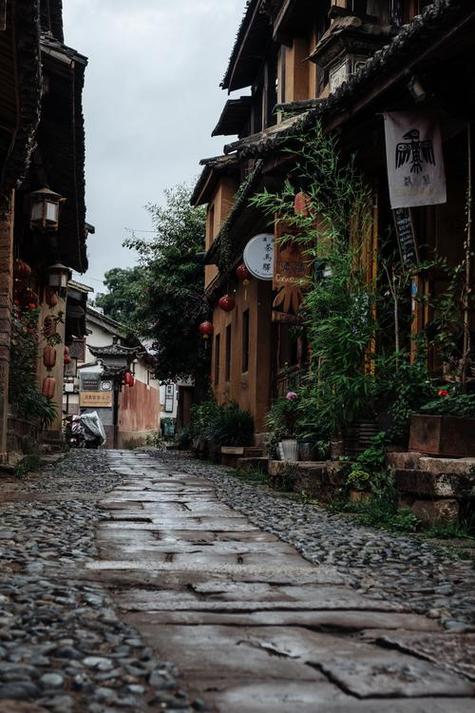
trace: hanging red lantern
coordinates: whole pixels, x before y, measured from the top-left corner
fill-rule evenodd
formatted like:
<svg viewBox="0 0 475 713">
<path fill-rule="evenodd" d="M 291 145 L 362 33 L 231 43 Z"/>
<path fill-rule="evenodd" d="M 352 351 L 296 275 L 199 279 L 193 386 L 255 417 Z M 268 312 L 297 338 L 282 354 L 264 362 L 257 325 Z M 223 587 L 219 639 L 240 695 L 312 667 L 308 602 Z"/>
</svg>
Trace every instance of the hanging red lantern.
<svg viewBox="0 0 475 713">
<path fill-rule="evenodd" d="M 252 276 L 245 264 L 241 263 L 236 269 L 235 274 L 239 281 L 246 286 L 252 278 Z"/>
<path fill-rule="evenodd" d="M 46 302 L 50 308 L 53 308 L 58 305 L 59 298 L 56 292 L 53 288 L 48 287 L 46 290 L 45 295 Z"/>
<path fill-rule="evenodd" d="M 65 346 L 64 351 L 64 365 L 67 365 L 71 363 L 72 359 L 70 355 L 70 352 L 69 347 Z"/>
<path fill-rule="evenodd" d="M 43 362 L 44 366 L 50 369 L 54 367 L 56 363 L 56 358 L 57 354 L 55 348 L 51 346 L 45 346 L 43 350 Z"/>
<path fill-rule="evenodd" d="M 133 374 L 129 371 L 126 371 L 124 375 L 124 379 L 123 380 L 125 385 L 130 386 L 128 387 L 133 387 L 135 383 L 135 379 Z"/>
<path fill-rule="evenodd" d="M 53 399 L 55 393 L 56 383 L 56 379 L 53 377 L 45 377 L 43 381 L 42 388 L 42 395 L 49 399 Z"/>
<path fill-rule="evenodd" d="M 20 259 L 16 259 L 14 265 L 14 271 L 15 275 L 22 279 L 26 279 L 31 275 L 32 271 L 31 267 L 27 263 Z"/>
<path fill-rule="evenodd" d="M 231 312 L 235 307 L 235 300 L 233 296 L 228 294 L 226 294 L 219 299 L 218 304 L 221 309 L 226 312 Z"/>
<path fill-rule="evenodd" d="M 214 331 L 214 327 L 211 321 L 203 321 L 199 326 L 199 331 L 202 337 L 206 340 L 210 338 L 213 335 Z"/>
</svg>

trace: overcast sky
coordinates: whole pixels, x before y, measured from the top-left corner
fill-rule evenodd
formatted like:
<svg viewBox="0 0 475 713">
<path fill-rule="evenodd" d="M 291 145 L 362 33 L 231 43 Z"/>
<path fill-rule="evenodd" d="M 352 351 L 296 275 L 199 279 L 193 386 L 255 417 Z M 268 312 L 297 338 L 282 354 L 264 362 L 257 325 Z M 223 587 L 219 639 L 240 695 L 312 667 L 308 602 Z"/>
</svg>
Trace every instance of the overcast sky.
<svg viewBox="0 0 475 713">
<path fill-rule="evenodd" d="M 89 271 L 80 278 L 97 291 L 105 271 L 116 266 L 124 267 L 134 263 L 134 255 L 120 245 L 127 235 L 125 228 L 150 230 L 150 220 L 143 206 L 149 202 L 161 202 L 163 189 L 183 181 L 194 182 L 200 171 L 199 158 L 220 154 L 227 137 L 209 138 L 228 95 L 219 88 L 244 9 L 246 0 L 64 0 L 65 43 L 89 57 L 84 98 L 86 138 L 87 221 L 96 226 L 96 234 L 89 238 Z"/>
</svg>

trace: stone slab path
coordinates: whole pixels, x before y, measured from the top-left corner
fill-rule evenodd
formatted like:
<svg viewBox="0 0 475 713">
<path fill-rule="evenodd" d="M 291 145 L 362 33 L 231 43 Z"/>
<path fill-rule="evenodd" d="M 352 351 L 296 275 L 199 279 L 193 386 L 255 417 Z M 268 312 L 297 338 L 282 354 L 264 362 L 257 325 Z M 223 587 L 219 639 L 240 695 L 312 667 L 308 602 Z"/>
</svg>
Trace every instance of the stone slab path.
<svg viewBox="0 0 475 713">
<path fill-rule="evenodd" d="M 473 661 L 466 660 L 474 635 L 445 633 L 435 621 L 412 613 L 400 603 L 370 599 L 350 588 L 334 567 L 312 565 L 290 545 L 256 527 L 246 517 L 219 501 L 209 479 L 184 473 L 179 462 L 164 462 L 145 454 L 115 451 L 109 455 L 110 466 L 125 479 L 103 500 L 104 518 L 97 531 L 99 559 L 87 565 L 90 577 L 108 585 L 122 615 L 162 657 L 174 661 L 182 674 L 182 684 L 200 709 L 222 713 L 377 713 L 466 713 L 475 711 Z M 448 658 L 438 654 L 446 649 L 452 653 Z"/>
</svg>

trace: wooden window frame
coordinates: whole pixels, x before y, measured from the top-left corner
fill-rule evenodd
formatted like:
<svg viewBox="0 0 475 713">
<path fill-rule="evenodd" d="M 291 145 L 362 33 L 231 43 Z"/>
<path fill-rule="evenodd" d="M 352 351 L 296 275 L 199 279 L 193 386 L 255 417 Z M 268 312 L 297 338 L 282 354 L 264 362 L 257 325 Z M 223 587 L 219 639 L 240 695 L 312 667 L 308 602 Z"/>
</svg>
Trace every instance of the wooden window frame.
<svg viewBox="0 0 475 713">
<path fill-rule="evenodd" d="M 232 325 L 230 324 L 226 327 L 225 336 L 225 381 L 230 383 L 231 377 L 232 351 Z"/>
<path fill-rule="evenodd" d="M 246 373 L 249 371 L 250 333 L 250 312 L 247 308 L 242 314 L 242 362 L 241 367 L 242 373 Z"/>
<path fill-rule="evenodd" d="M 217 386 L 220 382 L 220 367 L 221 347 L 221 343 L 220 334 L 216 334 L 215 338 L 214 349 L 214 382 Z"/>
</svg>

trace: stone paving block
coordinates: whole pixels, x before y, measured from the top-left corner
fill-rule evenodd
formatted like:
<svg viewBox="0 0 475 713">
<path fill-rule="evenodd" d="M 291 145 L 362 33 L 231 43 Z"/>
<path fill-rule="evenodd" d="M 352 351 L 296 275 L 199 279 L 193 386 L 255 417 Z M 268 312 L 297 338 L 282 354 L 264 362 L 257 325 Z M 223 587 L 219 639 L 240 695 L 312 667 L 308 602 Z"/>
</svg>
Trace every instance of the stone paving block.
<svg viewBox="0 0 475 713">
<path fill-rule="evenodd" d="M 252 531 L 258 529 L 250 524 L 248 520 L 238 515 L 234 517 L 202 518 L 193 516 L 189 517 L 168 517 L 164 518 L 156 517 L 152 515 L 147 515 L 155 526 L 159 525 L 163 528 L 179 530 L 180 529 L 188 529 L 214 531 L 222 531 L 227 529 L 231 529 L 235 531 Z"/>
<path fill-rule="evenodd" d="M 329 702 L 338 701 L 343 705 L 351 705 L 352 699 L 328 682 L 320 682 L 316 683 L 304 681 L 266 681 L 249 683 L 233 680 L 224 682 L 220 680 L 207 681 L 204 689 L 201 681 L 191 682 L 192 687 L 199 690 L 208 702 L 217 706 L 218 710 L 228 713 L 315 713 L 327 710 L 326 706 Z"/>
<path fill-rule="evenodd" d="M 322 630 L 327 632 L 332 631 L 342 633 L 364 631 L 371 627 L 374 637 L 382 637 L 388 630 L 403 629 L 407 632 L 440 631 L 440 626 L 434 621 L 418 615 L 365 611 L 345 611 L 277 610 L 247 612 L 240 614 L 229 612 L 178 611 L 174 612 L 140 612 L 128 614 L 128 619 L 134 624 L 214 624 L 240 626 L 298 626 L 310 628 L 314 631 Z"/>
<path fill-rule="evenodd" d="M 118 595 L 118 602 L 123 610 L 132 611 L 167 611 L 189 610 L 212 611 L 248 611 L 276 609 L 298 609 L 307 608 L 311 605 L 313 609 L 318 610 L 346 609 L 351 610 L 360 609 L 364 610 L 368 608 L 368 600 L 360 595 L 345 588 L 323 586 L 310 592 L 303 587 L 295 587 L 295 591 L 280 591 L 267 590 L 263 593 L 257 592 L 246 597 L 243 590 L 243 595 L 217 595 L 206 597 L 195 594 L 190 589 L 183 591 L 176 591 L 172 601 L 163 590 L 156 591 L 136 589 L 132 589 Z M 376 602 L 374 609 L 382 611 L 389 611 L 399 609 L 390 603 Z"/>
<path fill-rule="evenodd" d="M 351 660 L 347 657 L 331 658 L 321 662 L 321 670 L 347 691 L 361 698 L 374 698 L 439 696 L 464 697 L 473 696 L 475 692 L 474 686 L 457 675 L 445 671 L 427 662 L 413 658 L 399 659 L 385 651 L 383 655 L 370 655 Z"/>
<path fill-rule="evenodd" d="M 460 634 L 440 633 L 423 634 L 414 635 L 414 633 L 396 631 L 394 633 L 377 636 L 376 641 L 426 659 L 437 664 L 440 660 L 440 651 L 444 650 L 444 664 L 451 669 L 470 678 L 475 681 L 475 634 Z"/>
<path fill-rule="evenodd" d="M 304 681 L 328 684 L 326 677 L 320 672 L 301 661 L 294 661 L 278 656 L 270 656 L 265 650 L 245 645 L 243 634 L 239 627 L 201 626 L 164 626 L 150 626 L 143 630 L 144 637 L 150 644 L 158 647 L 166 659 L 180 662 L 180 669 L 186 678 L 200 678 L 204 683 L 207 678 L 230 679 L 236 681 L 258 679 L 270 681 Z M 335 694 L 338 688 L 334 687 Z"/>
</svg>

